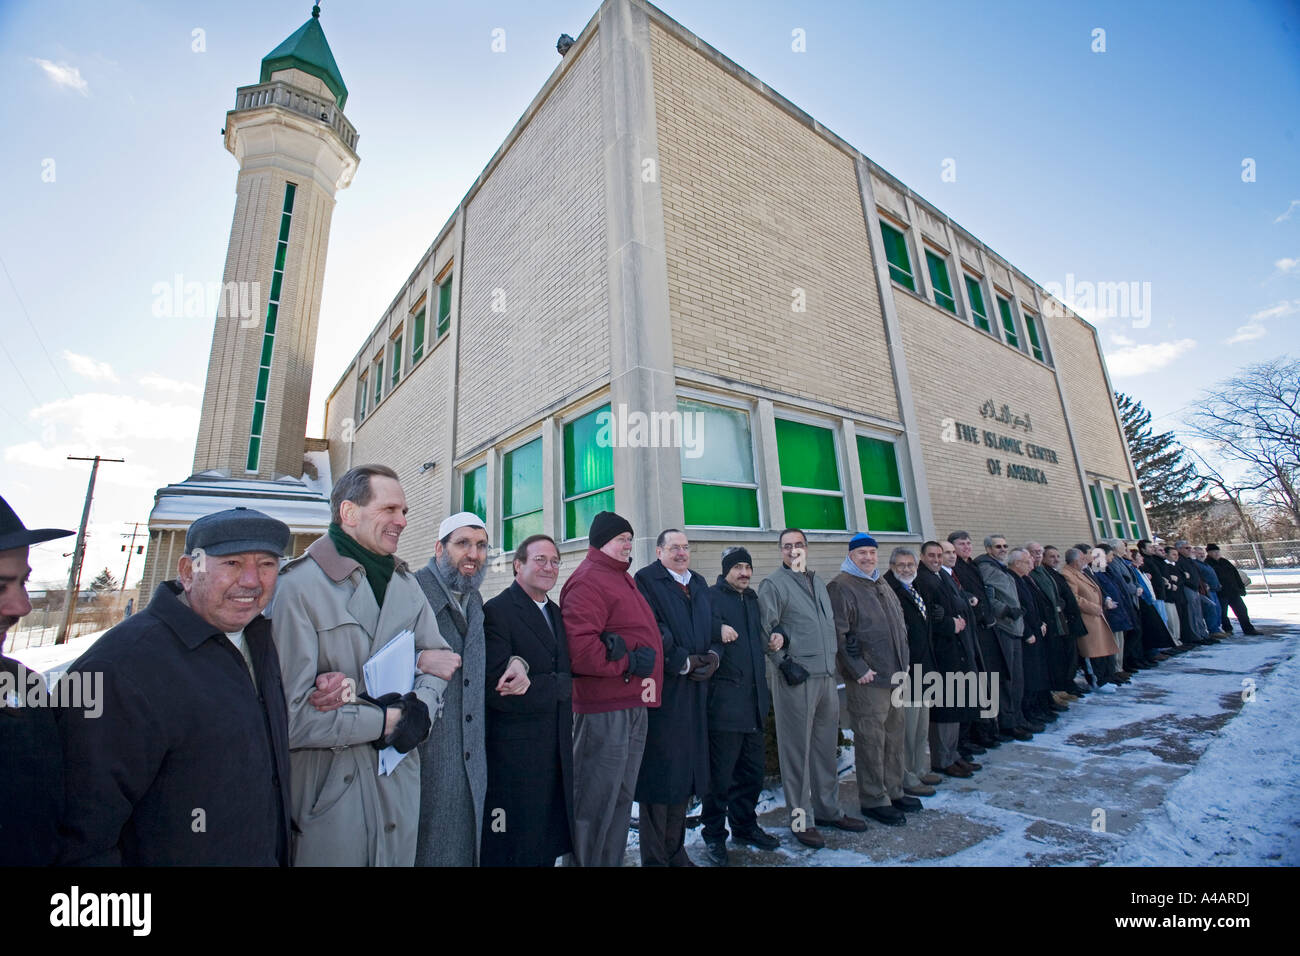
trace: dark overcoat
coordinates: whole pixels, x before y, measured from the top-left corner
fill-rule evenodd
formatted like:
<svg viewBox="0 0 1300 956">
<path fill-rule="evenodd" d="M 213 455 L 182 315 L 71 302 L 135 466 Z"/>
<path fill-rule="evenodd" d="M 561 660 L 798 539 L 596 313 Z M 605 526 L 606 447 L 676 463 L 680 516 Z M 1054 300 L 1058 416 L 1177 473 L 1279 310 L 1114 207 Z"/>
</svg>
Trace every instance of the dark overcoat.
<svg viewBox="0 0 1300 956">
<path fill-rule="evenodd" d="M 659 560 L 635 573 L 636 583 L 653 612 L 663 640 L 664 677 L 659 710 L 650 710 L 646 742 L 635 795 L 638 802 L 673 805 L 687 802 L 692 794 L 702 795 L 708 793 L 709 775 L 708 726 L 708 681 L 696 681 L 680 674 L 690 655 L 715 652 L 720 661 L 725 651 L 720 639 L 721 622 L 713 613 L 708 587 L 701 575 L 692 571 L 687 594 Z"/>
<path fill-rule="evenodd" d="M 739 635 L 738 640 L 724 644 L 721 664 L 708 682 L 708 724 L 710 732 L 757 732 L 763 729 L 770 702 L 770 695 L 766 680 L 762 621 L 757 592 L 749 587 L 742 593 L 727 584 L 724 576 L 720 575 L 709 592 L 714 612 L 723 624 L 731 625 Z"/>
<path fill-rule="evenodd" d="M 483 866 L 552 866 L 556 858 L 572 850 L 573 806 L 572 744 L 572 684 L 566 636 L 558 605 L 547 599 L 549 622 L 518 583 L 512 583 L 506 590 L 484 604 L 487 785 L 481 859 Z M 495 689 L 513 656 L 521 657 L 528 665 L 529 689 L 524 695 L 502 696 Z"/>
<path fill-rule="evenodd" d="M 966 628 L 972 628 L 970 608 L 954 587 L 948 587 L 940 576 L 944 571 L 936 573 L 921 564 L 914 585 L 925 601 L 930 618 L 935 670 L 943 674 L 976 672 L 975 662 L 969 659 L 966 643 L 956 628 L 956 620 L 966 620 Z M 975 719 L 978 715 L 978 707 L 961 708 L 937 705 L 931 712 L 931 721 L 939 723 L 960 722 Z M 967 684 L 973 689 L 977 685 Z"/>
</svg>

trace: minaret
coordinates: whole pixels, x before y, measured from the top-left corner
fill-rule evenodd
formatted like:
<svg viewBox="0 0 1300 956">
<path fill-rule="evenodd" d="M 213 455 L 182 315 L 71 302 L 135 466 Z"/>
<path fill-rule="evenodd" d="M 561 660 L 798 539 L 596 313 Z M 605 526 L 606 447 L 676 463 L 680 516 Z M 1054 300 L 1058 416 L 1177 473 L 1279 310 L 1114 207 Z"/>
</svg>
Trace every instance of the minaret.
<svg viewBox="0 0 1300 956">
<path fill-rule="evenodd" d="M 357 133 L 343 113 L 348 93 L 319 22 L 320 6 L 313 6 L 311 18 L 262 60 L 258 84 L 237 89 L 235 108 L 226 115 L 225 146 L 239 162 L 234 215 L 225 266 L 221 304 L 216 317 L 192 474 L 186 479 L 158 490 L 149 521 L 150 538 L 139 603 L 146 604 L 158 583 L 175 576 L 188 526 L 200 516 L 241 504 L 285 520 L 294 534 L 290 552 L 296 555 L 325 530 L 330 520 L 327 442 L 305 437 L 320 303 L 335 193 L 349 185 L 358 166 Z"/>
<path fill-rule="evenodd" d="M 349 186 L 358 164 L 356 131 L 343 114 L 348 93 L 319 22 L 320 7 L 314 6 L 311 18 L 262 60 L 258 85 L 238 88 L 235 109 L 226 114 L 225 146 L 239 161 L 236 202 L 223 280 L 223 294 L 214 332 L 193 467 L 195 474 L 217 471 L 227 477 L 271 480 L 302 475 L 305 437 L 320 302 L 335 192 Z"/>
</svg>

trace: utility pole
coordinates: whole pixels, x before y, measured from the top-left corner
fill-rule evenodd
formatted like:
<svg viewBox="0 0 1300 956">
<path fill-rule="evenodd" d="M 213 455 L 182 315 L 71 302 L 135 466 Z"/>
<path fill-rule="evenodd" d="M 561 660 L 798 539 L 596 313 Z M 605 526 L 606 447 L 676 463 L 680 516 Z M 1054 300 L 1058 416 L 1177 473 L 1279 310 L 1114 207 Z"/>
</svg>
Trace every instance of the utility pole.
<svg viewBox="0 0 1300 956">
<path fill-rule="evenodd" d="M 79 581 L 82 561 L 84 557 L 86 533 L 98 468 L 101 461 L 110 462 L 123 462 L 125 459 L 107 459 L 97 455 L 92 458 L 75 456 L 67 456 L 68 460 L 92 460 L 93 464 L 88 486 L 69 576 L 68 593 L 65 602 L 63 622 L 55 644 L 67 644 L 71 623 L 74 616 L 79 595 Z"/>
<path fill-rule="evenodd" d="M 138 529 L 141 523 L 136 521 L 133 525 L 133 531 L 129 536 L 131 540 L 129 544 L 124 546 L 124 550 L 126 550 L 128 555 L 125 571 L 119 591 L 120 594 L 124 592 L 129 574 L 129 569 L 131 561 L 132 553 L 135 547 L 135 540 L 138 535 Z M 127 533 L 122 533 L 120 537 L 128 537 Z"/>
</svg>

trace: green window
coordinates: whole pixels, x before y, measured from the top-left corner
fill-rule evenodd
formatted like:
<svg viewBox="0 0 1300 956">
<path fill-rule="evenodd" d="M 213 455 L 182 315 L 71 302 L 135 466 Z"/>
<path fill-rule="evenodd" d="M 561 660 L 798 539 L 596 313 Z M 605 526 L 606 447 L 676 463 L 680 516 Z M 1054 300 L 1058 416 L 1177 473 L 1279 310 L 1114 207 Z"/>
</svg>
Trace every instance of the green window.
<svg viewBox="0 0 1300 956">
<path fill-rule="evenodd" d="M 759 528 L 758 485 L 755 479 L 749 417 L 746 411 L 680 398 L 676 406 L 680 415 L 680 456 L 683 479 L 683 500 L 686 525 Z"/>
<path fill-rule="evenodd" d="M 996 300 L 1007 343 L 1019 349 L 1020 345 L 1009 301 L 997 295 Z"/>
<path fill-rule="evenodd" d="M 1044 353 L 1039 335 L 1037 317 L 1028 311 L 1022 311 L 1025 323 L 1026 332 L 1029 340 L 1030 348 L 1033 357 L 1040 361 L 1045 361 Z"/>
<path fill-rule="evenodd" d="M 529 535 L 541 533 L 543 529 L 542 440 L 540 437 L 505 454 L 502 461 L 503 478 L 502 487 L 503 549 L 510 552 Z"/>
<path fill-rule="evenodd" d="M 1098 485 L 1090 483 L 1089 488 L 1094 517 L 1097 529 L 1098 539 L 1108 537 L 1106 521 L 1102 508 L 1101 499 Z"/>
<path fill-rule="evenodd" d="M 603 510 L 614 510 L 612 443 L 610 432 L 611 417 L 610 406 L 606 404 L 564 425 L 563 433 L 564 455 L 564 536 L 566 540 L 585 536 L 595 515 Z"/>
<path fill-rule="evenodd" d="M 1135 509 L 1132 495 L 1130 491 L 1124 490 L 1122 495 L 1130 529 L 1130 538 L 1135 541 L 1141 539 L 1141 534 L 1139 526 L 1137 522 Z"/>
<path fill-rule="evenodd" d="M 487 466 L 483 464 L 462 475 L 462 510 L 476 514 L 485 521 L 487 520 L 486 493 L 487 476 Z"/>
<path fill-rule="evenodd" d="M 390 369 L 391 373 L 390 390 L 396 387 L 399 382 L 401 374 L 402 354 L 402 335 L 399 333 L 390 343 Z"/>
<path fill-rule="evenodd" d="M 905 236 L 901 232 L 881 221 L 881 229 L 891 278 L 910 290 L 915 291 L 915 282 L 910 263 Z"/>
<path fill-rule="evenodd" d="M 1124 525 L 1119 510 L 1118 502 L 1115 489 L 1108 486 L 1105 490 L 1105 495 L 1109 510 L 1110 516 L 1113 526 L 1115 536 L 1121 538 L 1125 537 Z"/>
<path fill-rule="evenodd" d="M 987 333 L 992 333 L 980 282 L 969 274 L 964 277 L 974 321 L 976 327 Z"/>
<path fill-rule="evenodd" d="M 775 423 L 786 526 L 823 530 L 846 530 L 843 495 L 840 485 L 833 430 L 783 419 L 776 419 Z"/>
<path fill-rule="evenodd" d="M 260 465 L 260 448 L 263 432 L 279 305 L 281 298 L 287 250 L 296 191 L 296 184 L 286 183 L 284 199 L 271 280 L 271 289 L 268 302 L 253 409 L 246 466 L 248 472 L 257 472 Z"/>
<path fill-rule="evenodd" d="M 893 442 L 858 435 L 856 440 L 866 509 L 868 530 L 875 532 L 905 532 L 909 530 L 907 511 L 899 473 L 895 446 Z"/>
<path fill-rule="evenodd" d="M 377 407 L 382 397 L 383 381 L 383 358 L 382 353 L 373 361 L 373 373 L 372 377 L 374 384 L 374 405 Z"/>
<path fill-rule="evenodd" d="M 411 361 L 413 366 L 423 356 L 425 341 L 426 311 L 423 305 L 412 320 L 413 327 L 412 338 L 412 354 Z"/>
<path fill-rule="evenodd" d="M 451 275 L 439 286 L 438 316 L 437 321 L 436 338 L 440 338 L 449 331 L 451 310 Z"/>
<path fill-rule="evenodd" d="M 358 423 L 364 421 L 367 412 L 368 392 L 367 388 L 368 382 L 367 377 L 364 373 L 359 377 L 358 384 Z"/>
<path fill-rule="evenodd" d="M 926 248 L 925 255 L 929 273 L 934 290 L 934 298 L 936 303 L 956 315 L 956 306 L 945 260 Z"/>
</svg>

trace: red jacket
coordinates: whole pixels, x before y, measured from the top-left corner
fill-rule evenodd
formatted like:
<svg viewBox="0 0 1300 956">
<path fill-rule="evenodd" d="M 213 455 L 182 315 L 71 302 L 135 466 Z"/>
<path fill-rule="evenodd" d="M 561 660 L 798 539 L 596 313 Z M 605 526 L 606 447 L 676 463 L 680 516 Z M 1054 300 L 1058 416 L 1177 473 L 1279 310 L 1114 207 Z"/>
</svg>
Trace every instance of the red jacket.
<svg viewBox="0 0 1300 956">
<path fill-rule="evenodd" d="M 653 613 L 628 571 L 630 564 L 610 557 L 598 549 L 589 547 L 587 556 L 561 588 L 560 608 L 568 640 L 572 676 L 573 711 L 580 714 L 603 713 L 640 706 L 659 707 L 663 685 L 663 657 L 662 638 Z M 627 658 L 612 662 L 605 660 L 606 648 L 598 637 L 604 631 L 613 631 L 622 637 L 629 651 L 640 646 L 648 646 L 655 651 L 654 671 L 650 678 L 624 677 L 628 662 Z"/>
</svg>

